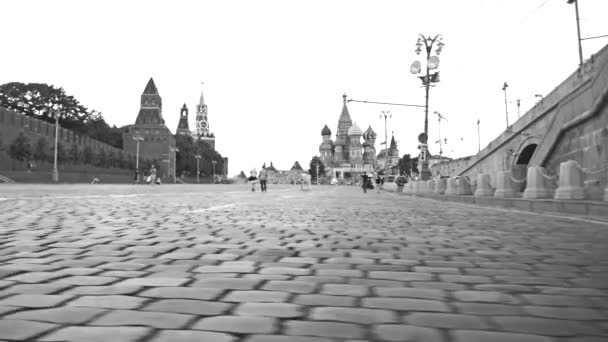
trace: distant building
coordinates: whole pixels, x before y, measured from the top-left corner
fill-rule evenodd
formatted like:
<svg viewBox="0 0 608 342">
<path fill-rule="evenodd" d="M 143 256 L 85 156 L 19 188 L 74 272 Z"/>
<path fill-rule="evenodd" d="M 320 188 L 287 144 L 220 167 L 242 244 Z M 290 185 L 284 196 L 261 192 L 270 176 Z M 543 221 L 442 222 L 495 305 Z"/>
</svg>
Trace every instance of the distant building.
<svg viewBox="0 0 608 342">
<path fill-rule="evenodd" d="M 136 155 L 137 147 L 137 142 L 134 138 L 138 137 L 142 139 L 139 144 L 139 151 L 140 161 L 143 159 L 151 159 L 156 161 L 156 167 L 160 176 L 165 177 L 173 176 L 172 168 L 175 155 L 175 138 L 167 126 L 162 116 L 162 100 L 155 84 L 151 77 L 141 96 L 141 100 L 139 113 L 134 124 L 123 127 L 123 151 Z M 139 165 L 141 169 L 150 165 Z"/>
<path fill-rule="evenodd" d="M 196 133 L 195 138 L 202 140 L 206 142 L 215 150 L 215 136 L 212 132 L 211 134 L 208 116 L 208 109 L 205 103 L 204 98 L 203 92 L 201 89 L 201 94 L 199 100 L 199 104 L 197 105 L 196 120 Z"/>
<path fill-rule="evenodd" d="M 393 135 L 388 150 L 386 148 L 381 150 L 377 157 L 377 165 L 378 169 L 384 172 L 388 175 L 397 175 L 400 170 L 398 170 L 399 158 L 399 151 Z"/>
<path fill-rule="evenodd" d="M 343 108 L 338 123 L 338 127 L 335 140 L 331 141 L 331 130 L 325 125 L 321 132 L 322 138 L 322 142 L 319 147 L 320 158 L 325 166 L 326 175 L 332 178 L 345 179 L 358 179 L 363 172 L 371 173 L 375 172 L 376 162 L 375 150 L 374 146 L 376 135 L 370 125 L 365 133 L 352 121 L 346 103 L 346 93 L 343 96 Z M 362 145 L 361 142 L 361 137 L 365 138 Z"/>
<path fill-rule="evenodd" d="M 184 103 L 182 108 L 180 112 L 180 118 L 176 132 L 177 135 L 191 135 L 190 128 L 189 130 L 188 115 L 188 109 L 185 103 Z"/>
</svg>

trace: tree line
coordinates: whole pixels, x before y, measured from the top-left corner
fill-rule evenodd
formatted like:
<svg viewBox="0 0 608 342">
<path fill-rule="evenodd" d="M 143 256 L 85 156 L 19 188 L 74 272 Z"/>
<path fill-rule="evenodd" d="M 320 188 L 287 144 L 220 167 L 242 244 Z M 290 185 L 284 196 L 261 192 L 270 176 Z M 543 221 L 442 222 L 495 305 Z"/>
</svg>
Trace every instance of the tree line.
<svg viewBox="0 0 608 342">
<path fill-rule="evenodd" d="M 119 149 L 123 147 L 121 130 L 117 127 L 108 125 L 100 112 L 88 109 L 72 96 L 67 94 L 63 88 L 41 83 L 28 83 L 13 82 L 0 85 L 0 106 L 21 114 L 54 124 L 55 120 L 52 113 L 52 108 L 62 115 L 59 120 L 62 127 L 97 140 Z"/>
</svg>

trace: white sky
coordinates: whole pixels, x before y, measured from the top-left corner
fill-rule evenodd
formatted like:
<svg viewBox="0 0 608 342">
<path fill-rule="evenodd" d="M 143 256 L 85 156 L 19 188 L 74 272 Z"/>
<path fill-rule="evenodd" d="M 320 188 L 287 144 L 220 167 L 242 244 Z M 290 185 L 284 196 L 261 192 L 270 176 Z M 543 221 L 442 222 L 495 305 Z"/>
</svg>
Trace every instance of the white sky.
<svg viewBox="0 0 608 342">
<path fill-rule="evenodd" d="M 431 90 L 429 116 L 429 142 L 437 141 L 437 110 L 450 121 L 441 123 L 442 138 L 449 139 L 443 155 L 458 157 L 477 153 L 477 118 L 481 118 L 481 142 L 482 148 L 506 128 L 503 83 L 508 81 L 509 123 L 517 120 L 516 98 L 521 98 L 521 115 L 536 102 L 534 94 L 548 94 L 578 66 L 575 9 L 564 0 L 378 0 L 236 1 L 21 1 L 2 2 L 0 82 L 47 83 L 62 87 L 88 108 L 101 111 L 108 124 L 120 126 L 134 123 L 139 109 L 140 96 L 149 78 L 153 77 L 163 100 L 163 115 L 170 130 L 175 132 L 183 102 L 190 108 L 190 128 L 194 129 L 195 107 L 203 84 L 212 132 L 216 134 L 216 149 L 229 159 L 230 176 L 272 161 L 278 169 L 289 169 L 297 159 L 305 167 L 318 151 L 323 126 L 327 124 L 335 135 L 344 92 L 351 99 L 424 105 L 424 91 L 419 80 L 408 71 L 411 63 L 422 58 L 414 53 L 417 36 L 443 34 L 445 46 L 440 57 L 441 82 Z M 364 131 L 370 123 L 378 135 L 376 149 L 384 138 L 384 120 L 379 117 L 381 110 L 391 110 L 392 118 L 388 120 L 388 136 L 393 130 L 401 153 L 417 154 L 417 135 L 423 131 L 424 108 L 373 105 L 350 102 L 348 106 L 352 118 Z M 608 0 L 579 0 L 582 38 L 608 34 Z M 608 38 L 583 41 L 584 59 L 608 43 Z M 431 145 L 431 153 L 438 153 L 438 145 Z"/>
</svg>

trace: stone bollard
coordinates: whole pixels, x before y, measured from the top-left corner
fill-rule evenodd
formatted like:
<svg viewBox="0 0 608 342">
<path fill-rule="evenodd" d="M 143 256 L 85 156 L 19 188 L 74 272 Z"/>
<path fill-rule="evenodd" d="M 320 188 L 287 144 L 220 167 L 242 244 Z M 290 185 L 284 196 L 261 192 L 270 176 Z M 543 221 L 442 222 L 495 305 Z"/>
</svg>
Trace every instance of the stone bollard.
<svg viewBox="0 0 608 342">
<path fill-rule="evenodd" d="M 585 193 L 583 185 L 583 172 L 581 171 L 575 160 L 569 160 L 560 164 L 559 175 L 559 185 L 555 193 L 555 199 L 564 200 L 579 200 L 585 198 Z"/>
<path fill-rule="evenodd" d="M 404 187 L 404 193 L 411 194 L 413 191 L 412 187 L 412 183 L 410 180 Z"/>
<path fill-rule="evenodd" d="M 511 178 L 511 171 L 498 171 L 496 181 L 496 189 L 494 193 L 494 197 L 503 198 L 515 197 L 515 192 L 513 188 L 513 182 Z"/>
<path fill-rule="evenodd" d="M 418 181 L 414 181 L 413 184 L 413 194 L 420 194 L 420 182 Z"/>
<path fill-rule="evenodd" d="M 467 176 L 462 176 L 458 179 L 457 188 L 457 195 L 472 195 L 471 185 L 469 180 Z"/>
<path fill-rule="evenodd" d="M 458 185 L 457 183 L 457 179 L 453 177 L 451 177 L 447 179 L 447 185 L 445 193 L 447 195 L 457 195 L 457 189 Z"/>
<path fill-rule="evenodd" d="M 532 166 L 527 168 L 527 184 L 526 188 L 523 193 L 523 198 L 528 199 L 534 199 L 553 198 L 553 190 L 548 184 L 547 179 L 543 176 L 544 168 L 536 166 Z"/>
<path fill-rule="evenodd" d="M 428 194 L 433 194 L 434 192 L 435 185 L 435 181 L 433 180 L 427 180 L 426 183 L 426 189 Z"/>
<path fill-rule="evenodd" d="M 436 194 L 445 194 L 447 186 L 447 182 L 446 178 L 438 178 L 436 182 L 434 192 Z"/>
<path fill-rule="evenodd" d="M 478 197 L 491 196 L 493 195 L 493 191 L 490 184 L 490 175 L 481 173 L 482 174 L 478 174 L 477 181 L 477 187 L 475 191 L 474 196 Z"/>
</svg>

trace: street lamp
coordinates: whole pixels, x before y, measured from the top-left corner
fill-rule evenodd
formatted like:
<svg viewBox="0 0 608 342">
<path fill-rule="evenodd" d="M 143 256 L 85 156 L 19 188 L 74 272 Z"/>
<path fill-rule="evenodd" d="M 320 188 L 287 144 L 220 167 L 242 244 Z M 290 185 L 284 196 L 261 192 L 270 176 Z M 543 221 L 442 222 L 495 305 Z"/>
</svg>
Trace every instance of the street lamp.
<svg viewBox="0 0 608 342">
<path fill-rule="evenodd" d="M 576 18 L 577 28 L 578 41 L 579 59 L 579 65 L 580 67 L 583 63 L 583 58 L 581 41 L 582 41 L 580 32 L 580 28 L 578 4 L 578 0 L 567 0 L 567 3 L 570 4 L 574 3 L 575 5 Z"/>
<path fill-rule="evenodd" d="M 439 73 L 438 71 L 430 75 L 430 71 L 436 69 L 439 64 L 439 60 L 438 56 L 441 52 L 444 45 L 446 45 L 442 42 L 443 36 L 439 34 L 432 38 L 430 36 L 426 37 L 420 34 L 416 44 L 417 48 L 415 51 L 418 56 L 422 51 L 422 47 L 425 46 L 426 56 L 426 74 L 422 76 L 418 76 L 422 81 L 423 85 L 425 88 L 425 111 L 424 134 L 419 136 L 420 148 L 420 158 L 421 162 L 420 177 L 423 180 L 428 180 L 431 175 L 430 171 L 428 168 L 428 161 L 426 157 L 427 144 L 428 140 L 428 119 L 429 97 L 429 91 L 431 84 L 439 82 Z M 421 70 L 421 64 L 419 61 L 415 61 L 410 68 L 411 74 L 418 74 Z M 435 55 L 431 56 L 432 48 L 436 44 Z"/>
<path fill-rule="evenodd" d="M 59 182 L 58 163 L 57 164 L 58 156 L 58 138 L 59 126 L 58 122 L 59 118 L 61 115 L 59 111 L 57 109 L 55 105 L 52 105 L 50 111 L 52 116 L 55 120 L 55 126 L 54 149 L 54 163 L 52 177 L 52 181 L 56 183 L 58 183 Z"/>
<path fill-rule="evenodd" d="M 136 171 L 137 179 L 136 181 L 138 184 L 140 180 L 139 175 L 139 143 L 145 139 L 141 136 L 137 135 L 133 137 L 133 140 L 136 141 Z"/>
<path fill-rule="evenodd" d="M 200 154 L 196 154 L 195 157 L 197 160 L 197 184 L 199 184 L 199 175 L 200 173 L 199 168 L 199 164 L 201 157 L 201 155 Z"/>
<path fill-rule="evenodd" d="M 316 170 L 316 177 L 317 185 L 319 185 L 319 164 L 318 160 L 315 160 Z"/>
<path fill-rule="evenodd" d="M 508 115 L 507 97 L 507 91 L 508 85 L 505 81 L 502 90 L 504 91 L 505 95 L 505 104 L 506 120 L 507 130 L 509 126 Z"/>
<path fill-rule="evenodd" d="M 387 134 L 387 118 L 392 118 L 392 114 L 390 114 L 390 111 L 381 111 L 380 118 L 384 117 L 385 129 L 385 142 L 384 142 L 386 154 L 385 153 L 385 158 L 384 173 L 387 174 L 388 165 L 389 157 L 388 153 L 389 153 L 388 147 Z"/>
<path fill-rule="evenodd" d="M 176 152 L 180 151 L 179 150 L 177 147 L 173 148 L 174 147 L 170 147 L 170 151 L 173 152 L 173 179 L 175 184 L 176 182 Z"/>
<path fill-rule="evenodd" d="M 213 167 L 213 181 L 215 184 L 215 166 L 217 162 L 216 160 L 212 160 L 211 162 Z"/>
</svg>

